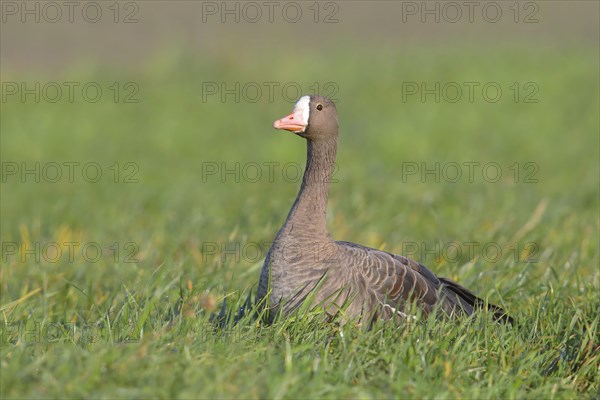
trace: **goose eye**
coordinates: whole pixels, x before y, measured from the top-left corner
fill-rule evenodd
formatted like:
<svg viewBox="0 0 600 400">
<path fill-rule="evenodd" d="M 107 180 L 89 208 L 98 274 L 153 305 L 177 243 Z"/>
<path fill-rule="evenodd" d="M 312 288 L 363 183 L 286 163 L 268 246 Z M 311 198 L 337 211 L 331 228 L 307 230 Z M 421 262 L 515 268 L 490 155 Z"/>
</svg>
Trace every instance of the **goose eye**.
<svg viewBox="0 0 600 400">
<path fill-rule="evenodd" d="M 321 104 L 318 104 L 316 107 L 317 110 L 320 111 L 324 108 L 323 107 Z"/>
</svg>

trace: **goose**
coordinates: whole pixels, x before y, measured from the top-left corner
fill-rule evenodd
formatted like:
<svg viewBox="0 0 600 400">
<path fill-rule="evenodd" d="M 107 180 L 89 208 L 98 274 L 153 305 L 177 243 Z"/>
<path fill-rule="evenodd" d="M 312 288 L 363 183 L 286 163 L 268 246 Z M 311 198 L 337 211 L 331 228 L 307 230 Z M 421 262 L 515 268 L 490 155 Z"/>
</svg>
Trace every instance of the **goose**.
<svg viewBox="0 0 600 400">
<path fill-rule="evenodd" d="M 479 309 L 487 308 L 496 320 L 512 323 L 512 319 L 501 308 L 476 297 L 474 293 L 452 280 L 437 276 L 423 265 L 404 256 L 348 242 L 332 240 L 327 228 L 326 217 L 329 184 L 336 157 L 339 125 L 336 106 L 330 99 L 320 96 L 303 96 L 296 103 L 291 114 L 274 122 L 275 129 L 293 132 L 307 141 L 307 161 L 300 190 L 284 223 L 271 245 L 262 268 L 255 301 L 267 309 L 267 316 L 280 313 L 287 317 L 307 301 L 320 306 L 331 317 L 342 311 L 344 319 L 363 318 L 388 320 L 396 318 L 401 321 L 414 316 L 407 313 L 418 307 L 425 316 L 433 313 L 453 318 L 462 315 L 471 315 Z"/>
</svg>

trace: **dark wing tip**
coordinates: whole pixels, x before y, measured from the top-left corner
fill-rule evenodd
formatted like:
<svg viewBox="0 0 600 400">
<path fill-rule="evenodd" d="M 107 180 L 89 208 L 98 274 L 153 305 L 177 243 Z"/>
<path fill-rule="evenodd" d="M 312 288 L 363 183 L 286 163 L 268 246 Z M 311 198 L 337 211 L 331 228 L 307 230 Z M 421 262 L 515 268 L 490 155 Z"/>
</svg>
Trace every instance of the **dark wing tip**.
<svg viewBox="0 0 600 400">
<path fill-rule="evenodd" d="M 504 323 L 508 323 L 514 326 L 514 319 L 505 312 L 502 308 L 491 303 L 487 303 L 482 299 L 476 296 L 472 292 L 461 285 L 447 278 L 439 278 L 444 288 L 449 290 L 452 294 L 457 295 L 460 300 L 459 306 L 469 315 L 477 308 L 484 308 L 488 311 L 492 311 L 494 320 Z"/>
</svg>

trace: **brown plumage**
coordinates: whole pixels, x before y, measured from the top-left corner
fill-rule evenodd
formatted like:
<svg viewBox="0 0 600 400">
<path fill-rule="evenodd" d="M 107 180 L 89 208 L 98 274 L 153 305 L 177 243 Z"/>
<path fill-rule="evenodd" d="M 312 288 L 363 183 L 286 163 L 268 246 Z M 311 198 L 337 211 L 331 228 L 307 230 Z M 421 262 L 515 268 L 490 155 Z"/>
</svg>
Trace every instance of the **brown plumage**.
<svg viewBox="0 0 600 400">
<path fill-rule="evenodd" d="M 409 305 L 415 303 L 426 315 L 438 308 L 447 316 L 470 315 L 476 310 L 485 306 L 484 301 L 465 288 L 449 279 L 441 278 L 419 263 L 402 256 L 352 243 L 332 240 L 326 226 L 326 212 L 329 183 L 336 157 L 338 133 L 338 119 L 335 104 L 327 98 L 318 96 L 304 96 L 297 103 L 292 114 L 275 122 L 275 128 L 292 131 L 307 140 L 307 163 L 300 191 L 283 226 L 278 233 L 269 251 L 262 269 L 257 296 L 257 302 L 267 303 L 271 311 L 281 308 L 285 316 L 299 307 L 310 294 L 314 305 L 322 305 L 332 316 L 344 306 L 345 318 L 382 318 L 405 317 Z M 493 312 L 495 319 L 512 322 L 500 307 L 488 304 L 488 309 Z M 270 293 L 269 299 L 264 298 Z"/>
</svg>

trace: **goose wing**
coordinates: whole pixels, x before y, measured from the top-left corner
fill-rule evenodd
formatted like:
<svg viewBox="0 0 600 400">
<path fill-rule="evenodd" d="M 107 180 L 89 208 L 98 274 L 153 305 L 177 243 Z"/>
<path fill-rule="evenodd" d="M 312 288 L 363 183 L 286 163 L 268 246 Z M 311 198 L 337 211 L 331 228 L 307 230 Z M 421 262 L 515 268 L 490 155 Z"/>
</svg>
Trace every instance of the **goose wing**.
<svg viewBox="0 0 600 400">
<path fill-rule="evenodd" d="M 390 318 L 395 315 L 406 316 L 404 310 L 410 303 L 416 303 L 428 314 L 437 306 L 448 315 L 459 314 L 471 315 L 476 308 L 485 306 L 485 302 L 476 296 L 469 290 L 449 279 L 437 277 L 434 273 L 422 264 L 403 256 L 347 242 L 338 242 L 342 249 L 342 262 L 353 271 L 352 278 L 360 294 L 364 298 L 371 308 L 381 310 L 377 312 L 384 318 Z M 488 303 L 488 309 L 493 311 L 496 319 L 512 321 L 501 308 Z"/>
</svg>

